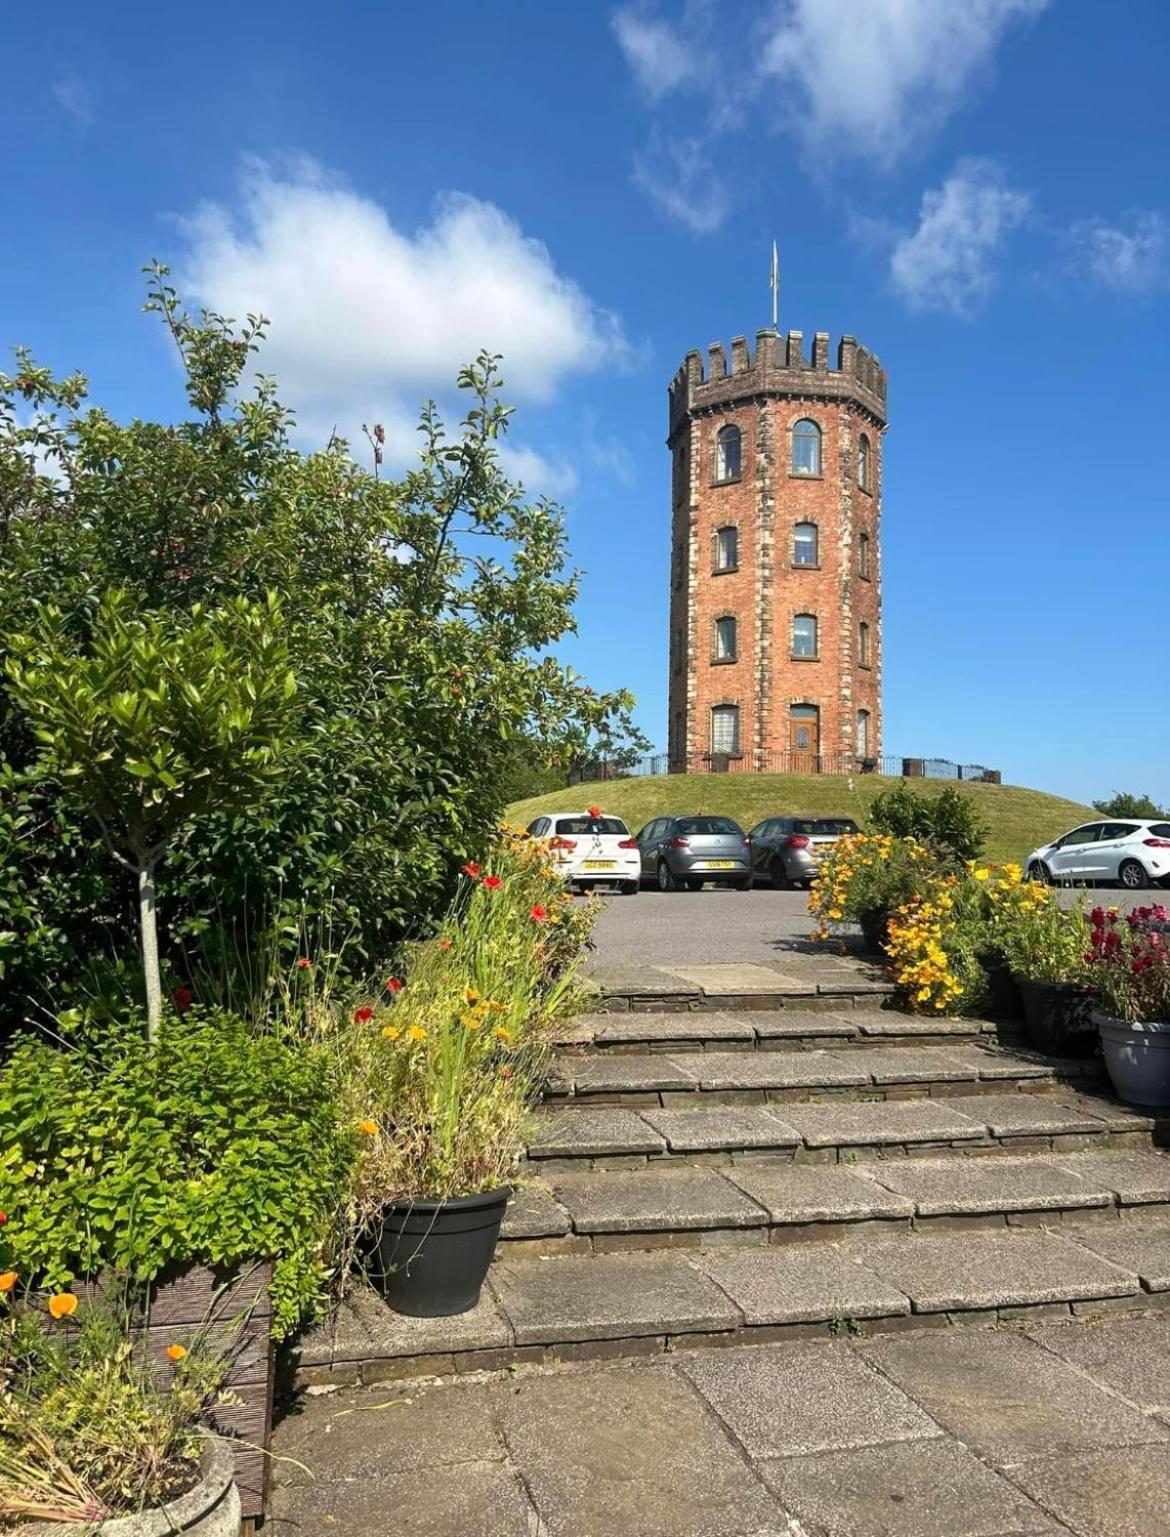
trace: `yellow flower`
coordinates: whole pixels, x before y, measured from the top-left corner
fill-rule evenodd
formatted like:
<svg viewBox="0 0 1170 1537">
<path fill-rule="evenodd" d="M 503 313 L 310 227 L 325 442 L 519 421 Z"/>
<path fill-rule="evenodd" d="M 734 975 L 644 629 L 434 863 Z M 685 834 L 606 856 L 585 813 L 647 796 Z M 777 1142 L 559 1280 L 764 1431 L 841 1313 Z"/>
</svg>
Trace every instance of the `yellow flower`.
<svg viewBox="0 0 1170 1537">
<path fill-rule="evenodd" d="M 379 1128 L 376 1122 L 368 1118 L 359 1121 L 359 1130 L 364 1134 L 370 1137 L 378 1136 Z"/>
<path fill-rule="evenodd" d="M 417 1042 L 423 1040 L 426 1034 L 425 1030 L 417 1025 L 411 1025 L 407 1030 L 406 1035 L 408 1040 L 412 1042 Z"/>
<path fill-rule="evenodd" d="M 78 1298 L 73 1293 L 60 1293 L 50 1298 L 48 1304 L 49 1313 L 56 1320 L 69 1318 L 76 1312 L 78 1305 Z"/>
<path fill-rule="evenodd" d="M 972 874 L 975 880 L 981 882 L 986 882 L 989 878 L 990 873 L 988 869 L 984 868 L 972 870 Z"/>
<path fill-rule="evenodd" d="M 830 909 L 828 915 L 830 918 L 838 920 L 842 918 L 842 909 L 835 907 Z"/>
<path fill-rule="evenodd" d="M 504 1005 L 496 1000 L 491 1003 L 491 1011 L 495 1014 L 502 1014 L 505 1010 Z"/>
<path fill-rule="evenodd" d="M 460 1023 L 468 1030 L 473 1031 L 479 1028 L 481 1021 L 473 1015 L 466 1013 L 460 1016 Z"/>
<path fill-rule="evenodd" d="M 178 1343 L 173 1343 L 167 1347 L 166 1354 L 169 1360 L 175 1363 L 181 1362 L 188 1354 L 186 1347 Z"/>
<path fill-rule="evenodd" d="M 18 1272 L 12 1270 L 0 1273 L 0 1293 L 9 1293 L 14 1289 L 18 1279 Z"/>
<path fill-rule="evenodd" d="M 469 988 L 465 993 L 465 1001 L 469 1004 L 474 1004 L 480 999 L 481 995 L 477 989 L 473 988 Z"/>
<path fill-rule="evenodd" d="M 400 1032 L 398 1028 L 393 1026 L 387 1026 L 382 1032 L 384 1037 L 391 1041 L 397 1040 L 399 1036 Z"/>
<path fill-rule="evenodd" d="M 507 1042 L 510 1038 L 510 1032 L 504 1027 L 497 1027 L 495 1034 L 498 1040 L 502 1042 Z"/>
</svg>

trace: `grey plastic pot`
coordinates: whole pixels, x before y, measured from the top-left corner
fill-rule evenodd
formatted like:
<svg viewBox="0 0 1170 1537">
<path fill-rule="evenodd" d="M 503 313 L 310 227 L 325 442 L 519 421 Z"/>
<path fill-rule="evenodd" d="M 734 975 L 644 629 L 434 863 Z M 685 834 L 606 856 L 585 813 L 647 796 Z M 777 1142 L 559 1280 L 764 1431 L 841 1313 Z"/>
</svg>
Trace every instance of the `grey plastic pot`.
<svg viewBox="0 0 1170 1537">
<path fill-rule="evenodd" d="M 1100 1035 L 1105 1063 L 1111 1080 L 1119 1096 L 1128 1103 L 1149 1107 L 1170 1106 L 1170 1021 L 1134 1023 L 1122 1022 L 1095 1012 L 1093 1018 Z"/>
<path fill-rule="evenodd" d="M 163 1506 L 126 1516 L 107 1519 L 96 1527 L 39 1522 L 21 1529 L 28 1537 L 71 1537 L 84 1532 L 87 1537 L 240 1537 L 241 1501 L 234 1479 L 234 1464 L 230 1444 L 209 1434 L 206 1438 L 199 1482 L 191 1489 Z"/>
</svg>

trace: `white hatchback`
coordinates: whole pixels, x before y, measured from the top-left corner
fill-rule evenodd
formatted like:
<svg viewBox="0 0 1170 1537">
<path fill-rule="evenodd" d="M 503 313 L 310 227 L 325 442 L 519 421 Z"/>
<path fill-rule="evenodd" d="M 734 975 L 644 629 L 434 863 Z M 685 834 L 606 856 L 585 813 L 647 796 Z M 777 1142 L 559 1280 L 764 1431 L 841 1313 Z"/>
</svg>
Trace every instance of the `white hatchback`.
<svg viewBox="0 0 1170 1537">
<path fill-rule="evenodd" d="M 1028 876 L 1045 882 L 1070 883 L 1115 882 L 1130 890 L 1141 890 L 1152 884 L 1170 883 L 1170 822 L 1163 820 L 1116 819 L 1099 821 L 1083 825 L 1031 853 L 1025 863 Z"/>
<path fill-rule="evenodd" d="M 526 828 L 530 835 L 548 840 L 556 870 L 570 886 L 581 888 L 615 884 L 623 895 L 636 895 L 640 889 L 641 859 L 638 845 L 621 818 L 586 812 L 564 812 L 538 817 Z"/>
</svg>

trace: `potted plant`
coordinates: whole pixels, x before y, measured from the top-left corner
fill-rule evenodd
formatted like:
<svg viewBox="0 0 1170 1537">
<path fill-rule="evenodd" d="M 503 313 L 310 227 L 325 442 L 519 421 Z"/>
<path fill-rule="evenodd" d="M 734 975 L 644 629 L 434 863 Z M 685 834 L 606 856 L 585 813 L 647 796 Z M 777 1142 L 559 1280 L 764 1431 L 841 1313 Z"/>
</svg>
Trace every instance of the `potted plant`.
<svg viewBox="0 0 1170 1537">
<path fill-rule="evenodd" d="M 809 910 L 819 921 L 812 938 L 824 940 L 847 923 L 856 923 L 861 929 L 865 950 L 878 956 L 886 952 L 890 915 L 917 895 L 937 863 L 926 847 L 914 839 L 881 834 L 861 833 L 839 839 L 823 857 L 810 892 Z"/>
<path fill-rule="evenodd" d="M 1123 916 L 1115 909 L 1095 908 L 1090 917 L 1089 973 L 1097 1004 L 1093 1017 L 1098 1028 L 1107 1070 L 1119 1096 L 1132 1104 L 1162 1107 L 1170 1104 L 1170 909 L 1158 905 L 1137 908 Z"/>
<path fill-rule="evenodd" d="M 1026 1040 L 1035 1049 L 1060 1056 L 1077 1057 L 1092 1055 L 1097 1048 L 1097 1033 L 1093 1023 L 1088 961 L 1089 923 L 1083 908 L 1063 911 L 1050 889 L 1030 880 L 1002 893 L 994 924 L 997 940 L 1021 996 Z"/>
</svg>

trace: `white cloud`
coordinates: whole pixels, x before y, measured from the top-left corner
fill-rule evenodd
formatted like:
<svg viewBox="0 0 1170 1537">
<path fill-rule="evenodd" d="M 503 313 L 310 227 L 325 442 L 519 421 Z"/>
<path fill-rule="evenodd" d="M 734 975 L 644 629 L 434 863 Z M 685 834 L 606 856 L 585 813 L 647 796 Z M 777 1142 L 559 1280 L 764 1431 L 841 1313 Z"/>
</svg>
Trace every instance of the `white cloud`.
<svg viewBox="0 0 1170 1537">
<path fill-rule="evenodd" d="M 412 425 L 415 408 L 428 395 L 450 398 L 458 370 L 484 348 L 503 355 L 504 396 L 511 401 L 549 402 L 567 377 L 628 360 L 632 353 L 618 318 L 594 304 L 578 285 L 558 271 L 546 246 L 528 235 L 500 208 L 462 193 L 445 194 L 437 200 L 431 222 L 416 231 L 395 227 L 384 207 L 328 174 L 312 160 L 302 159 L 280 170 L 258 160 L 246 164 L 238 207 L 209 203 L 183 224 L 189 246 L 181 275 L 183 287 L 208 307 L 233 316 L 262 312 L 272 323 L 260 359 L 308 431 L 326 437 L 332 426 L 356 444 L 362 422 L 386 424 L 388 461 L 400 460 L 418 444 Z"/>
<path fill-rule="evenodd" d="M 955 108 L 975 76 L 989 63 L 1003 36 L 1013 24 L 1035 18 L 1049 0 L 776 0 L 763 45 L 761 71 L 790 94 L 775 104 L 781 117 L 818 160 L 854 155 L 892 164 L 913 140 L 940 124 Z"/>
<path fill-rule="evenodd" d="M 52 89 L 53 95 L 60 107 L 81 127 L 88 127 L 94 117 L 92 93 L 88 85 L 76 74 L 70 72 L 60 76 L 53 82 Z"/>
<path fill-rule="evenodd" d="M 693 45 L 675 26 L 634 7 L 626 7 L 614 13 L 611 24 L 614 34 L 639 85 L 655 100 L 669 93 L 697 74 L 698 64 Z"/>
<path fill-rule="evenodd" d="M 654 130 L 648 144 L 634 159 L 634 182 L 670 217 L 695 234 L 708 234 L 719 228 L 728 213 L 729 205 L 725 181 L 716 168 L 709 141 L 701 137 L 676 137 Z"/>
<path fill-rule="evenodd" d="M 1112 291 L 1134 295 L 1149 294 L 1170 285 L 1170 219 L 1158 212 L 1140 212 L 1129 216 L 1124 225 L 1110 224 L 1101 219 L 1087 220 L 1073 227 L 1070 237 L 1075 264 L 1086 279 Z"/>
<path fill-rule="evenodd" d="M 1031 205 L 1028 195 L 1008 186 L 994 162 L 972 158 L 961 161 L 940 188 L 927 191 L 923 196 L 917 230 L 898 239 L 891 254 L 890 271 L 895 290 L 915 309 L 950 312 L 963 317 L 970 316 L 989 293 L 995 281 L 995 261 L 1009 232 L 1027 216 Z"/>
<path fill-rule="evenodd" d="M 573 493 L 578 487 L 578 474 L 571 464 L 562 459 L 552 460 L 528 447 L 505 443 L 499 447 L 500 464 L 505 474 L 513 480 L 522 482 L 527 492 L 546 495 L 554 499 L 565 497 Z"/>
</svg>

